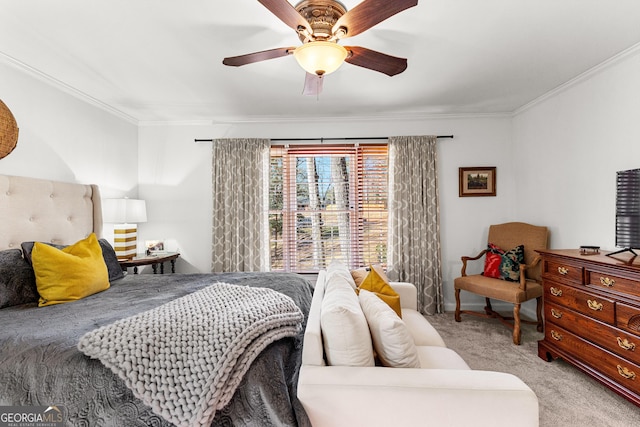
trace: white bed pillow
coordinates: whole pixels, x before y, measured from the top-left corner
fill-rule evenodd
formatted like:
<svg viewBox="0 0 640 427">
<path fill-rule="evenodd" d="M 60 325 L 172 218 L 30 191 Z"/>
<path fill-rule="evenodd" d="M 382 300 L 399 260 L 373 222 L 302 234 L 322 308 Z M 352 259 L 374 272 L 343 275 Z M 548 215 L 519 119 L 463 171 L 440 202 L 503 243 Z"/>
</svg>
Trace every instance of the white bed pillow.
<svg viewBox="0 0 640 427">
<path fill-rule="evenodd" d="M 359 293 L 359 301 L 368 323 L 374 348 L 381 363 L 386 367 L 420 368 L 420 362 L 414 341 L 409 331 L 404 323 L 390 307 L 372 292 L 362 289 Z"/>
<path fill-rule="evenodd" d="M 345 281 L 339 280 L 334 283 L 331 290 L 327 289 L 323 298 L 320 318 L 324 348 L 328 364 L 335 366 L 374 366 L 373 348 L 368 325 L 354 289 Z"/>
</svg>

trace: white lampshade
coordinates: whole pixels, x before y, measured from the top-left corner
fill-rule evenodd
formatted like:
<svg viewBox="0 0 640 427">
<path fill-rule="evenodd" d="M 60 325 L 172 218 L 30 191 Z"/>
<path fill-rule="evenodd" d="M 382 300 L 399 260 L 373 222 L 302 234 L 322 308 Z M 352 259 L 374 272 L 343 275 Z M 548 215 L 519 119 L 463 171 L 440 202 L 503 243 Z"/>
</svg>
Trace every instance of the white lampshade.
<svg viewBox="0 0 640 427">
<path fill-rule="evenodd" d="M 144 200 L 124 198 L 120 199 L 107 199 L 103 200 L 103 217 L 105 222 L 110 223 L 124 224 L 131 223 L 135 224 L 147 221 L 146 204 Z"/>
<path fill-rule="evenodd" d="M 296 48 L 294 52 L 294 57 L 302 68 L 309 73 L 322 76 L 336 71 L 344 61 L 348 54 L 347 50 L 342 46 L 334 42 L 318 41 L 312 41 L 304 44 Z"/>
</svg>

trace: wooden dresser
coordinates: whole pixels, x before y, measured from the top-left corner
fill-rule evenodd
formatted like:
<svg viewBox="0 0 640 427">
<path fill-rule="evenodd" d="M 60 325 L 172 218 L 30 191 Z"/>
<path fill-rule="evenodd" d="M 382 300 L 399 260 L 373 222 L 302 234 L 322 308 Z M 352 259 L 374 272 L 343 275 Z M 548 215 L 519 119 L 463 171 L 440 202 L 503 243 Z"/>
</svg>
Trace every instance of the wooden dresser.
<svg viewBox="0 0 640 427">
<path fill-rule="evenodd" d="M 538 342 L 538 356 L 549 361 L 560 357 L 640 407 L 640 260 L 628 252 L 609 257 L 602 254 L 592 255 L 581 255 L 579 250 L 549 250 L 539 251 L 542 256 L 542 274 L 544 290 L 544 301 L 545 337 Z"/>
</svg>

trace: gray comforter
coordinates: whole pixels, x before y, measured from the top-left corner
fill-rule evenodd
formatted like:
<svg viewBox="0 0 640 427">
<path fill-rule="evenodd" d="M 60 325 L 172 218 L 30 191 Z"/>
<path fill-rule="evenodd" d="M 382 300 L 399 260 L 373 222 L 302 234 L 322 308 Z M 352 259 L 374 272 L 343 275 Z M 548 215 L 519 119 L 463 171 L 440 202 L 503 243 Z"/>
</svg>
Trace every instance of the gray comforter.
<svg viewBox="0 0 640 427">
<path fill-rule="evenodd" d="M 73 426 L 165 426 L 170 425 L 135 397 L 120 378 L 99 362 L 82 354 L 77 348 L 79 338 L 87 332 L 120 319 L 148 310 L 217 282 L 221 282 L 274 289 L 291 297 L 305 315 L 305 324 L 311 300 L 311 285 L 300 276 L 282 273 L 224 273 L 220 274 L 130 275 L 113 283 L 110 289 L 75 302 L 39 308 L 33 304 L 0 309 L 0 405 L 63 405 Z M 254 361 L 229 404 L 217 413 L 212 426 L 282 426 L 309 425 L 308 419 L 296 397 L 297 374 L 301 360 L 302 332 L 298 337 L 281 339 L 268 346 Z"/>
</svg>

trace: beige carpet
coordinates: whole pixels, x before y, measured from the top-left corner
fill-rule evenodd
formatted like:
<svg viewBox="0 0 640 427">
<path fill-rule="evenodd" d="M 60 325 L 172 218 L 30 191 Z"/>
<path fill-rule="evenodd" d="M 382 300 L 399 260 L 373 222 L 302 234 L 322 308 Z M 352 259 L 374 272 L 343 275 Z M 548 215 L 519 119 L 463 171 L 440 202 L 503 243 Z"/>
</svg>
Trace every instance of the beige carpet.
<svg viewBox="0 0 640 427">
<path fill-rule="evenodd" d="M 462 314 L 462 323 L 455 323 L 452 312 L 426 317 L 440 333 L 448 347 L 459 353 L 472 369 L 498 371 L 511 373 L 522 379 L 537 395 L 539 402 L 541 427 L 590 426 L 607 427 L 640 426 L 640 408 L 634 405 L 561 360 L 548 363 L 537 356 L 537 342 L 543 335 L 537 332 L 534 325 L 523 325 L 522 345 L 518 346 L 512 345 L 511 330 L 496 321 Z M 513 426 L 518 426 L 516 418 Z"/>
</svg>

